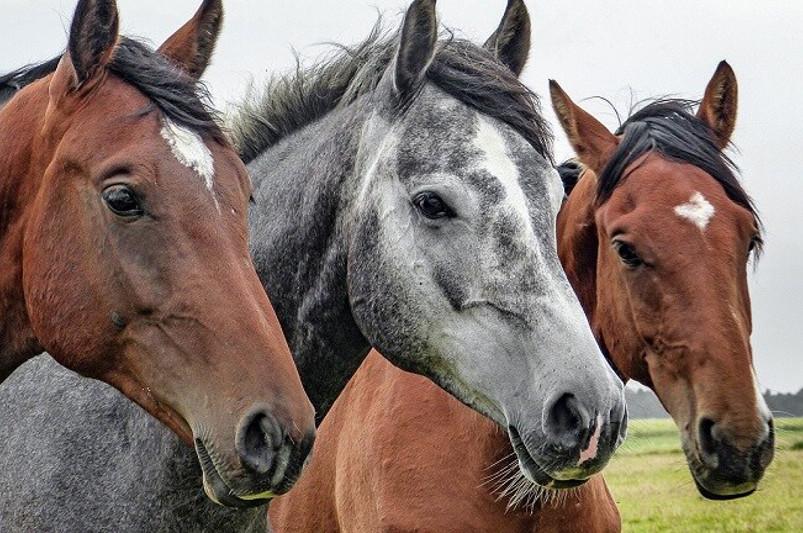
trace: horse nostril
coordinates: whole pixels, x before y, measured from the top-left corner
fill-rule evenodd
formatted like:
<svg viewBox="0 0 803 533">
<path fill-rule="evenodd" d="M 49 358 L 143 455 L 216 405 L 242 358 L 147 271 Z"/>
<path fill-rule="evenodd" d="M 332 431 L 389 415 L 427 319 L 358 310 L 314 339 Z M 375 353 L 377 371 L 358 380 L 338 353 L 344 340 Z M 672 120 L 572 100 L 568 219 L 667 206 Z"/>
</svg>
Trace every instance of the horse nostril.
<svg viewBox="0 0 803 533">
<path fill-rule="evenodd" d="M 265 474 L 269 472 L 273 464 L 277 450 L 282 446 L 284 439 L 283 433 L 271 415 L 264 411 L 259 410 L 245 417 L 241 422 L 235 441 L 235 448 L 244 466 L 249 469 L 259 474 Z"/>
<path fill-rule="evenodd" d="M 563 447 L 570 448 L 581 446 L 586 437 L 590 432 L 590 414 L 578 399 L 572 393 L 564 393 L 557 398 L 548 409 L 545 419 L 548 434 L 557 440 Z"/>
<path fill-rule="evenodd" d="M 701 451 L 708 456 L 715 456 L 717 452 L 718 442 L 714 435 L 715 422 L 711 419 L 707 417 L 702 417 L 699 422 L 698 429 L 698 435 Z"/>
</svg>

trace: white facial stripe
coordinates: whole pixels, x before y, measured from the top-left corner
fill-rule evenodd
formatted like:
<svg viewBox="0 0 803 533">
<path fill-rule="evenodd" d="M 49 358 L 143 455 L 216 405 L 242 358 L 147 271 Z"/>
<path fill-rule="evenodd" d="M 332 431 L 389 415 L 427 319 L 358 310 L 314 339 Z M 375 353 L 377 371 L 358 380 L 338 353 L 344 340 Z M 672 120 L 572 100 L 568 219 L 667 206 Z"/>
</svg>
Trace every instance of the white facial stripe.
<svg viewBox="0 0 803 533">
<path fill-rule="evenodd" d="M 751 368 L 756 398 L 757 404 L 757 408 L 761 416 L 768 420 L 771 416 L 771 412 L 764 398 L 760 388 L 755 370 Z"/>
<path fill-rule="evenodd" d="M 505 140 L 498 130 L 483 116 L 479 116 L 478 132 L 474 142 L 475 146 L 486 155 L 482 163 L 482 167 L 499 180 L 505 189 L 508 203 L 521 219 L 524 224 L 527 242 L 535 242 L 529 211 L 524 193 L 520 185 L 518 169 L 508 154 Z"/>
<path fill-rule="evenodd" d="M 714 206 L 699 192 L 695 192 L 691 197 L 689 202 L 676 206 L 674 210 L 677 215 L 695 224 L 701 231 L 705 231 L 710 221 L 716 213 Z"/>
<path fill-rule="evenodd" d="M 214 191 L 214 159 L 210 151 L 199 134 L 187 128 L 166 119 L 163 123 L 161 134 L 170 147 L 178 162 L 194 171 L 202 178 L 207 189 L 214 197 L 216 206 L 217 202 Z"/>
</svg>

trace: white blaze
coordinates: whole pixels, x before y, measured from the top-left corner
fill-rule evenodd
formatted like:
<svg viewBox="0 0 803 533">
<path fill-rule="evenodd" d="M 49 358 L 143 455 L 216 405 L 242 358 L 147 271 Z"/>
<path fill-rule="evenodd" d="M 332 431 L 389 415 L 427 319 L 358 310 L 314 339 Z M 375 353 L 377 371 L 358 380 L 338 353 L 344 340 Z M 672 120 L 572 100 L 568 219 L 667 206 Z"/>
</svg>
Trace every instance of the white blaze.
<svg viewBox="0 0 803 533">
<path fill-rule="evenodd" d="M 161 134 L 171 149 L 178 162 L 194 171 L 202 178 L 207 189 L 213 196 L 217 206 L 217 200 L 214 194 L 214 160 L 210 150 L 199 134 L 185 127 L 179 125 L 169 120 L 164 120 Z"/>
<path fill-rule="evenodd" d="M 479 116 L 478 132 L 474 144 L 486 156 L 481 164 L 484 169 L 499 180 L 506 192 L 506 196 L 510 206 L 521 218 L 524 224 L 528 242 L 534 242 L 534 236 L 526 198 L 519 182 L 519 173 L 515 164 L 507 152 L 507 148 L 504 138 L 496 128 L 484 117 Z"/>
<path fill-rule="evenodd" d="M 714 206 L 699 192 L 695 192 L 691 197 L 689 202 L 676 206 L 674 210 L 677 215 L 695 224 L 701 231 L 705 231 L 710 221 L 716 213 Z"/>
<path fill-rule="evenodd" d="M 768 420 L 772 417 L 771 412 L 765 400 L 758 382 L 757 376 L 754 369 L 751 369 L 753 379 L 753 383 L 756 396 L 757 404 L 757 409 L 760 415 L 766 420 Z"/>
</svg>

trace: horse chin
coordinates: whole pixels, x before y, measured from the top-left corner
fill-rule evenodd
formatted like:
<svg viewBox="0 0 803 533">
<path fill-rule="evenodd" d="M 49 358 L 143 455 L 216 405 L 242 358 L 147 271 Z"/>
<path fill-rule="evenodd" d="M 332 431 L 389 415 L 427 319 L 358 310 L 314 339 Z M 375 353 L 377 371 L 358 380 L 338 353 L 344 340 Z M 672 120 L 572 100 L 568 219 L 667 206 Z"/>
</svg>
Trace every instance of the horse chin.
<svg viewBox="0 0 803 533">
<path fill-rule="evenodd" d="M 720 492 L 712 492 L 702 485 L 695 476 L 694 481 L 699 492 L 704 498 L 715 501 L 721 501 L 737 499 L 749 496 L 755 492 L 757 488 L 754 484 L 747 484 L 741 487 L 728 488 L 727 490 Z"/>
<path fill-rule="evenodd" d="M 717 483 L 712 483 L 710 479 L 706 478 L 702 478 L 690 464 L 692 476 L 699 493 L 705 498 L 711 500 L 718 501 L 738 499 L 749 496 L 757 490 L 757 482 L 747 482 L 739 484 Z"/>
<path fill-rule="evenodd" d="M 686 456 L 689 469 L 698 491 L 704 498 L 715 501 L 720 501 L 737 499 L 749 496 L 757 490 L 758 481 L 748 481 L 738 484 L 729 483 L 722 481 L 717 481 L 715 472 L 706 470 L 701 460 L 695 456 L 693 445 L 689 444 L 687 439 L 684 439 L 683 446 Z"/>
<path fill-rule="evenodd" d="M 201 439 L 195 439 L 195 447 L 201 467 L 203 476 L 203 485 L 204 491 L 208 498 L 215 503 L 224 507 L 241 508 L 250 508 L 265 505 L 272 499 L 273 493 L 267 493 L 253 497 L 245 498 L 236 496 L 223 479 L 218 469 Z"/>
<path fill-rule="evenodd" d="M 518 461 L 519 467 L 522 473 L 527 480 L 534 484 L 545 488 L 557 490 L 574 488 L 586 483 L 589 479 L 558 479 L 547 473 L 545 469 L 541 467 L 527 449 L 515 428 L 511 427 L 509 430 L 509 437 Z"/>
</svg>

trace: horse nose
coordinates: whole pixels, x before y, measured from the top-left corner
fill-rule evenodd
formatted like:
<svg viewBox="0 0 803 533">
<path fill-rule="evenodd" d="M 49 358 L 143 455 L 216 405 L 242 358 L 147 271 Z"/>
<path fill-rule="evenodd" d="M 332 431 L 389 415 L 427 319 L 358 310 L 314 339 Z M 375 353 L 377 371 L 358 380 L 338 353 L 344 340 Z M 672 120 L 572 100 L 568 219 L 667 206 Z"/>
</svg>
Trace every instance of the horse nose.
<svg viewBox="0 0 803 533">
<path fill-rule="evenodd" d="M 592 416 L 593 410 L 589 409 L 575 394 L 566 392 L 557 394 L 552 401 L 548 402 L 544 413 L 545 432 L 552 445 L 561 449 L 570 450 L 581 447 L 590 437 L 592 430 Z"/>
<path fill-rule="evenodd" d="M 235 441 L 235 449 L 244 467 L 255 473 L 263 475 L 269 472 L 285 440 L 285 435 L 275 418 L 268 411 L 261 409 L 257 409 L 244 417 L 241 421 L 238 428 Z"/>
<path fill-rule="evenodd" d="M 731 439 L 726 428 L 712 418 L 704 416 L 700 418 L 698 425 L 698 439 L 700 447 L 702 461 L 708 468 L 720 470 L 729 470 L 741 463 L 747 463 L 749 472 L 733 477 L 749 476 L 759 474 L 771 463 L 774 447 L 774 427 L 772 419 L 761 422 L 763 426 L 753 444 L 746 450 L 740 451 L 731 443 Z"/>
</svg>

